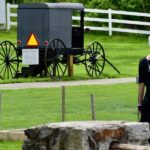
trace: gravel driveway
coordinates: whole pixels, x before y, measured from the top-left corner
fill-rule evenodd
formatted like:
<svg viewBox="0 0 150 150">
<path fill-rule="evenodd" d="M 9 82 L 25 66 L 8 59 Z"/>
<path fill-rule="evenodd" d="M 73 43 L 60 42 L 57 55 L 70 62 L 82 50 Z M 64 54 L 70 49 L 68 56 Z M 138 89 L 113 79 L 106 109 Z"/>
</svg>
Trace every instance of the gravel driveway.
<svg viewBox="0 0 150 150">
<path fill-rule="evenodd" d="M 5 84 L 0 84 L 0 88 L 1 90 L 12 89 L 19 89 L 36 88 L 46 88 L 53 87 L 70 86 L 87 85 L 107 85 L 111 84 L 126 83 L 136 83 L 136 78 L 132 78 L 134 77 L 130 78 L 124 78 L 108 79 L 104 79 L 88 80 L 71 81 L 66 81 L 44 82 L 39 82 L 25 83 L 21 83 Z"/>
</svg>

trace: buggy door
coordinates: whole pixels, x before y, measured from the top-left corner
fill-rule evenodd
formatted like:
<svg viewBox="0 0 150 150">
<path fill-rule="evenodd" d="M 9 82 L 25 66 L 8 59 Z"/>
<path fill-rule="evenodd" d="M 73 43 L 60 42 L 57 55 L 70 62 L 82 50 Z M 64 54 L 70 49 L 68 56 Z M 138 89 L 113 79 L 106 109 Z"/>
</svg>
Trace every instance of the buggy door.
<svg viewBox="0 0 150 150">
<path fill-rule="evenodd" d="M 84 17 L 84 13 L 82 10 L 80 13 L 80 21 L 79 19 L 78 25 L 73 26 L 72 29 L 72 48 L 84 48 L 84 19 L 83 21 Z"/>
</svg>

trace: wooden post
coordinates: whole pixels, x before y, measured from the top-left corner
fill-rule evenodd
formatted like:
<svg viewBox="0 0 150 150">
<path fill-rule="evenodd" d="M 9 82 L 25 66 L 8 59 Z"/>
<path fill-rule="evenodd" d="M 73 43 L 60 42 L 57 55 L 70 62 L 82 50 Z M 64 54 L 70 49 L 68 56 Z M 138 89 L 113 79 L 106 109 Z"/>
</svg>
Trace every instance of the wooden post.
<svg viewBox="0 0 150 150">
<path fill-rule="evenodd" d="M 73 76 L 73 72 L 74 74 L 73 69 L 73 55 L 69 55 L 68 58 L 68 76 Z"/>
<path fill-rule="evenodd" d="M 92 120 L 96 120 L 95 113 L 95 98 L 93 94 L 91 94 L 91 108 L 92 116 Z"/>
<path fill-rule="evenodd" d="M 65 121 L 65 86 L 62 86 L 62 122 Z"/>
</svg>

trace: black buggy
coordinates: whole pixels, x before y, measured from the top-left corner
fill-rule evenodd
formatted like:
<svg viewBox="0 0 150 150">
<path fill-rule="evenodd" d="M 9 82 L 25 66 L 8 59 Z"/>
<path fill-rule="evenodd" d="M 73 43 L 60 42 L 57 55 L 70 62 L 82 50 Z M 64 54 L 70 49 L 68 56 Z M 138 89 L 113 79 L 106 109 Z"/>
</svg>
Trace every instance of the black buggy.
<svg viewBox="0 0 150 150">
<path fill-rule="evenodd" d="M 102 46 L 99 42 L 94 42 L 85 49 L 84 46 L 84 6 L 79 3 L 42 3 L 38 4 L 36 3 L 34 4 L 20 4 L 18 8 L 18 17 L 17 40 L 17 47 L 12 42 L 8 41 L 4 41 L 0 43 L 0 75 L 1 79 L 9 78 L 35 76 L 44 74 L 49 76 L 53 78 L 62 78 L 64 75 L 67 69 L 69 59 L 72 55 L 72 60 L 73 64 L 77 64 L 81 63 L 85 65 L 85 68 L 89 76 L 94 77 L 98 77 L 102 74 L 106 61 L 119 73 L 116 67 L 113 65 L 106 59 L 104 50 Z M 74 13 L 79 14 L 79 21 L 78 25 L 73 26 L 72 18 Z"/>
</svg>

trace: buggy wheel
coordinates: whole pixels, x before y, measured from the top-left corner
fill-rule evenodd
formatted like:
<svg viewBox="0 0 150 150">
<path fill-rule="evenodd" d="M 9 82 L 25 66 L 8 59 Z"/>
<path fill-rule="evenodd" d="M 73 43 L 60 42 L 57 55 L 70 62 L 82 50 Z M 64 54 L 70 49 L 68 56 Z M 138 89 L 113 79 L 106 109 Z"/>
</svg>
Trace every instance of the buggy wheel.
<svg viewBox="0 0 150 150">
<path fill-rule="evenodd" d="M 85 53 L 85 67 L 87 72 L 89 76 L 94 77 L 98 77 L 102 74 L 105 64 L 105 55 L 104 50 L 101 44 L 97 42 L 93 42 L 93 43 L 89 45 Z"/>
<path fill-rule="evenodd" d="M 14 45 L 14 44 L 9 41 L 4 41 L 0 43 L 0 78 L 3 79 L 9 79 L 14 78 L 17 72 L 18 72 L 19 64 L 19 60 L 16 49 Z"/>
<path fill-rule="evenodd" d="M 65 73 L 67 68 L 66 57 L 64 56 L 64 52 L 66 47 L 64 43 L 59 39 L 53 39 L 52 42 L 51 40 L 47 46 L 45 53 L 45 63 L 46 71 L 49 77 L 50 76 L 52 78 L 57 78 L 59 79 L 63 77 Z"/>
</svg>

